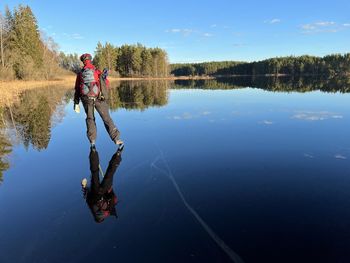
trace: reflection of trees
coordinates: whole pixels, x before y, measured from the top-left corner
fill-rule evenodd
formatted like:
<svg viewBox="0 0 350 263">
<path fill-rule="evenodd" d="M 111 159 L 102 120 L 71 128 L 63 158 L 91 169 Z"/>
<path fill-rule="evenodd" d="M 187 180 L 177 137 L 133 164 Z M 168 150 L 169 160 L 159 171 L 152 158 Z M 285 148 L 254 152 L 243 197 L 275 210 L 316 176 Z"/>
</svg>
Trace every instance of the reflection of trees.
<svg viewBox="0 0 350 263">
<path fill-rule="evenodd" d="M 16 133 L 27 148 L 31 144 L 39 150 L 47 148 L 51 136 L 52 118 L 53 113 L 55 113 L 57 106 L 61 105 L 65 96 L 66 90 L 60 87 L 48 87 L 43 89 L 30 90 L 23 92 L 20 96 L 19 102 L 13 104 L 5 108 L 7 122 L 9 126 L 15 129 Z M 60 113 L 56 113 L 56 119 L 60 120 L 61 118 L 57 115 L 63 115 L 63 111 Z"/>
<path fill-rule="evenodd" d="M 11 153 L 12 149 L 11 148 L 12 145 L 11 144 L 3 132 L 1 130 L 0 135 L 0 184 L 3 180 L 3 172 L 10 168 L 8 167 L 10 166 L 8 161 L 6 158 L 7 155 Z M 5 123 L 3 117 L 3 111 L 0 107 L 0 113 L 1 117 L 0 128 L 4 128 Z"/>
<path fill-rule="evenodd" d="M 111 89 L 109 95 L 109 102 L 111 110 L 115 110 L 119 108 L 132 109 L 138 109 L 143 110 L 149 107 L 154 106 L 161 106 L 166 105 L 168 100 L 168 96 L 167 92 L 169 81 L 139 81 L 135 82 L 125 81 L 121 81 L 116 87 Z"/>
<path fill-rule="evenodd" d="M 189 88 L 212 89 L 234 89 L 247 87 L 258 88 L 273 91 L 292 92 L 290 91 L 305 92 L 319 90 L 326 92 L 340 92 L 345 93 L 350 92 L 350 78 L 334 78 L 326 79 L 311 77 L 302 77 L 298 78 L 286 77 L 234 77 L 230 78 L 221 78 L 209 80 L 176 80 L 172 88 Z"/>
<path fill-rule="evenodd" d="M 3 180 L 3 172 L 5 172 L 8 168 L 9 170 L 9 163 L 7 159 L 6 161 L 6 156 L 11 153 L 12 149 L 11 150 L 11 145 L 7 138 L 3 135 L 5 134 L 0 134 L 0 184 Z"/>
<path fill-rule="evenodd" d="M 13 137 L 12 140 L 10 132 L 13 131 L 17 140 L 19 140 L 27 147 L 31 144 L 38 150 L 47 148 L 51 134 L 51 128 L 54 124 L 52 119 L 61 120 L 64 112 L 62 107 L 57 111 L 58 106 L 63 105 L 68 101 L 70 96 L 66 94 L 67 92 L 66 88 L 51 86 L 52 87 L 41 88 L 25 91 L 14 101 L 6 100 L 6 103 L 0 106 L 0 183 L 3 179 L 3 174 L 10 166 L 7 157 L 12 150 Z M 54 112 L 56 118 L 52 118 Z"/>
<path fill-rule="evenodd" d="M 31 99 L 22 100 L 21 104 L 16 106 L 12 109 L 14 118 L 16 125 L 17 130 L 22 137 L 24 144 L 27 148 L 31 142 L 38 150 L 47 148 L 50 139 L 51 117 L 51 111 L 49 103 L 47 97 L 41 96 L 36 97 L 31 97 L 35 99 Z"/>
</svg>

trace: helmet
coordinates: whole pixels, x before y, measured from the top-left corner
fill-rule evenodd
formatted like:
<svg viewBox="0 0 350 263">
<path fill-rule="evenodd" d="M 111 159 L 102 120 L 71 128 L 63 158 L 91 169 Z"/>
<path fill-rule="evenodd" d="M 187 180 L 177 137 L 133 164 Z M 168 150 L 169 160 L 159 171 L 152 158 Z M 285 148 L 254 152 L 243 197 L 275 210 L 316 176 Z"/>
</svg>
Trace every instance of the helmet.
<svg viewBox="0 0 350 263">
<path fill-rule="evenodd" d="M 80 60 L 83 62 L 86 60 L 92 60 L 92 56 L 90 54 L 86 53 L 80 56 Z"/>
</svg>

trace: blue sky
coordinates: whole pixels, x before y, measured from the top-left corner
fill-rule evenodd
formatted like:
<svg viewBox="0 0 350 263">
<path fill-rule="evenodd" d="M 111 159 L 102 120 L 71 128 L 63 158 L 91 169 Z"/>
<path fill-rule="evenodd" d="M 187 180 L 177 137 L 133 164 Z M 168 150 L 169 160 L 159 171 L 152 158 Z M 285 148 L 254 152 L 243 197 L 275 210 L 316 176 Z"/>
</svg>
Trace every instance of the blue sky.
<svg viewBox="0 0 350 263">
<path fill-rule="evenodd" d="M 350 1 L 341 0 L 279 1 L 246 1 L 223 0 L 209 1 L 205 0 L 197 1 L 192 0 L 162 1 L 155 0 L 143 1 L 42 1 L 6 1 L 0 7 L 3 11 L 6 4 L 12 9 L 19 4 L 26 4 L 31 7 L 38 21 L 40 29 L 53 38 L 59 45 L 61 50 L 68 53 L 93 53 L 99 40 L 103 43 L 107 41 L 115 45 L 141 43 L 149 47 L 161 47 L 167 51 L 170 62 L 193 62 L 230 60 L 251 61 L 278 56 L 297 55 L 308 54 L 321 56 L 332 53 L 343 53 L 350 52 Z"/>
</svg>

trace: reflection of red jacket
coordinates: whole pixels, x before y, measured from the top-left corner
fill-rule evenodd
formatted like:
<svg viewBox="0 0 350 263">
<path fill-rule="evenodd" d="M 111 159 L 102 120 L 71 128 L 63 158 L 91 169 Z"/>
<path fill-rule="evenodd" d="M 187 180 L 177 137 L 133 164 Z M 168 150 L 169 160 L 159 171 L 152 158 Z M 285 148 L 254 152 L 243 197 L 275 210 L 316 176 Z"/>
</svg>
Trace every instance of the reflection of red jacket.
<svg viewBox="0 0 350 263">
<path fill-rule="evenodd" d="M 75 86 L 75 90 L 74 101 L 75 104 L 78 104 L 81 96 L 81 91 L 83 87 L 84 84 L 81 71 L 77 75 Z M 95 67 L 88 59 L 85 63 L 84 68 L 83 66 L 82 70 L 87 68 L 95 70 L 94 73 L 94 77 L 98 86 L 100 87 L 99 80 L 100 74 L 101 76 L 101 71 L 95 68 Z"/>
</svg>

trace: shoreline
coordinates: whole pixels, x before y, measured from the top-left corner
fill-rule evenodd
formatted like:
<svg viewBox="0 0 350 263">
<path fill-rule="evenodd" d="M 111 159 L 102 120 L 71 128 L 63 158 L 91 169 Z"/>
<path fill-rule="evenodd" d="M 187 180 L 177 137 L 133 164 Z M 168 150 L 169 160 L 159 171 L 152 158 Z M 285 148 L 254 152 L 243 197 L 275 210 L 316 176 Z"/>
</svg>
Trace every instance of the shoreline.
<svg viewBox="0 0 350 263">
<path fill-rule="evenodd" d="M 48 85 L 63 84 L 70 84 L 74 87 L 76 76 L 74 75 L 70 76 L 63 76 L 59 78 L 51 80 L 10 80 L 8 81 L 0 80 L 0 88 L 9 88 L 7 85 L 11 85 L 14 87 L 26 87 L 28 88 L 34 86 L 39 87 L 43 87 Z M 182 76 L 176 77 L 172 76 L 168 77 L 116 77 L 110 76 L 107 78 L 111 81 L 118 81 L 141 80 L 176 80 L 180 79 L 184 80 L 191 79 L 215 79 L 215 76 Z"/>
<path fill-rule="evenodd" d="M 49 86 L 54 85 L 61 85 L 68 88 L 69 87 L 74 88 L 75 83 L 76 75 L 64 75 L 56 79 L 50 80 L 12 80 L 8 81 L 0 80 L 0 91 L 4 89 L 8 90 L 25 90 L 29 89 Z M 271 74 L 266 74 L 262 75 L 225 75 L 203 76 L 180 76 L 158 77 L 117 77 L 109 76 L 109 81 L 140 81 L 167 80 L 171 81 L 178 80 L 211 80 L 219 78 L 250 77 L 290 77 L 293 75 L 283 74 L 277 74 L 279 75 Z M 320 75 L 304 75 L 303 77 L 320 77 Z M 350 75 L 346 75 L 347 77 Z"/>
</svg>

